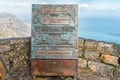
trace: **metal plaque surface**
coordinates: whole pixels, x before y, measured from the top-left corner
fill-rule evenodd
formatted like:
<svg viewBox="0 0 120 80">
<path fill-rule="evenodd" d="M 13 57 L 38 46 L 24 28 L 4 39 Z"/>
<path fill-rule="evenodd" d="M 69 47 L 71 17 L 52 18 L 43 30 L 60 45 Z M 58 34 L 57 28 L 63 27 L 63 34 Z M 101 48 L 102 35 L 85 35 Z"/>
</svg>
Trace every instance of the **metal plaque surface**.
<svg viewBox="0 0 120 80">
<path fill-rule="evenodd" d="M 33 59 L 77 59 L 77 26 L 78 26 L 77 21 L 77 5 L 49 5 L 45 4 L 43 5 L 37 4 L 33 4 L 32 7 L 32 39 L 31 48 L 32 46 L 31 57 Z M 48 71 L 49 73 L 49 70 Z"/>
<path fill-rule="evenodd" d="M 62 60 L 55 60 L 51 59 L 53 60 L 31 60 L 31 68 L 32 72 L 31 72 L 33 76 L 72 76 L 77 75 L 77 62 L 78 64 L 77 59 L 75 60 L 76 59 L 72 60 L 74 59 L 70 60 L 71 59 L 64 60 L 60 59 Z"/>
</svg>

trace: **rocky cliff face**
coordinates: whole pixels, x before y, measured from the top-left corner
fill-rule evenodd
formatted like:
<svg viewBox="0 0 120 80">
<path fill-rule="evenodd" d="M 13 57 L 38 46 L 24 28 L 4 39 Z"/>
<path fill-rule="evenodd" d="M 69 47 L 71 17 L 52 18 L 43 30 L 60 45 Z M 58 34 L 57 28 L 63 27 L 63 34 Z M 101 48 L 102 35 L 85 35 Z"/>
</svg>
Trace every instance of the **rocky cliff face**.
<svg viewBox="0 0 120 80">
<path fill-rule="evenodd" d="M 26 24 L 28 23 L 23 22 L 17 17 L 13 15 L 9 14 L 0 14 L 0 39 L 6 38 L 17 37 L 25 37 L 30 36 L 30 25 Z"/>
</svg>

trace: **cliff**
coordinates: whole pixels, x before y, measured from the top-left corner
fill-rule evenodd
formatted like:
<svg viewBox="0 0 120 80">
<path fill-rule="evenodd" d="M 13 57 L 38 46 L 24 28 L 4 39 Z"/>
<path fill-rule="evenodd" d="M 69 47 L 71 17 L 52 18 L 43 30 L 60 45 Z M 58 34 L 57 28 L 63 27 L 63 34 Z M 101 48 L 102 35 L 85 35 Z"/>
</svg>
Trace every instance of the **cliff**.
<svg viewBox="0 0 120 80">
<path fill-rule="evenodd" d="M 30 36 L 30 25 L 29 25 L 26 23 L 22 21 L 17 17 L 13 15 L 9 14 L 0 14 L 0 39 L 8 38 L 15 37 L 25 37 Z"/>
</svg>

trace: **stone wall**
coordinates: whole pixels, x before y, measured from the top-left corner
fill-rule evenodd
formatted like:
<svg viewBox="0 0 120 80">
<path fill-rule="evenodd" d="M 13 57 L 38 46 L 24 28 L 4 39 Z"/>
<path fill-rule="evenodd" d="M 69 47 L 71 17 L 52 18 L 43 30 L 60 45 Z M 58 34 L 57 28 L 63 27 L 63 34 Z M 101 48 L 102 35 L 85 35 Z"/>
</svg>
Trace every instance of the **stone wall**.
<svg viewBox="0 0 120 80">
<path fill-rule="evenodd" d="M 119 77 L 120 71 L 120 50 L 120 46 L 119 44 L 103 42 L 99 41 L 92 40 L 80 38 L 78 42 L 78 75 L 75 77 L 37 77 L 31 76 L 30 69 L 30 48 L 31 38 L 16 38 L 14 39 L 4 39 L 0 40 L 0 59 L 4 66 L 6 70 L 7 71 L 3 71 L 3 72 L 5 76 L 5 80 L 77 80 L 75 79 L 80 80 L 120 80 L 120 75 Z"/>
<path fill-rule="evenodd" d="M 79 69 L 78 71 L 80 75 L 80 80 L 120 80 L 120 75 L 119 77 L 120 71 L 120 65 L 119 67 L 120 61 L 120 57 L 119 59 L 120 55 L 120 46 L 119 44 L 104 42 L 92 40 L 84 39 L 80 38 L 78 42 L 79 42 L 78 47 L 79 52 L 78 55 L 79 53 L 78 64 Z M 84 67 L 84 71 L 83 69 Z"/>
<path fill-rule="evenodd" d="M 18 38 L 14 39 L 4 39 L 0 40 L 0 58 L 3 63 L 3 64 L 5 67 L 6 71 L 5 80 L 31 80 L 32 78 L 30 75 L 30 60 L 29 62 L 30 54 L 30 38 Z M 4 72 L 3 74 L 5 74 Z"/>
</svg>

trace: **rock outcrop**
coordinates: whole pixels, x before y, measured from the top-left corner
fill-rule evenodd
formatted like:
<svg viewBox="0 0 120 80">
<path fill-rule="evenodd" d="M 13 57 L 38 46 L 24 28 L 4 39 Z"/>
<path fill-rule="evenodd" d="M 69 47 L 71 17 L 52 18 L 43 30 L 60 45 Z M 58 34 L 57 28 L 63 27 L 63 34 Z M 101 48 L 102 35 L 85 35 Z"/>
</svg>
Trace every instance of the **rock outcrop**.
<svg viewBox="0 0 120 80">
<path fill-rule="evenodd" d="M 9 14 L 7 14 L 3 13 L 5 14 L 0 14 L 0 39 L 6 38 L 17 37 L 25 37 L 30 36 L 30 27 L 31 29 L 30 25 L 29 25 L 26 23 L 22 21 L 17 17 L 13 15 Z"/>
</svg>

